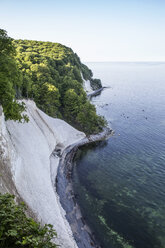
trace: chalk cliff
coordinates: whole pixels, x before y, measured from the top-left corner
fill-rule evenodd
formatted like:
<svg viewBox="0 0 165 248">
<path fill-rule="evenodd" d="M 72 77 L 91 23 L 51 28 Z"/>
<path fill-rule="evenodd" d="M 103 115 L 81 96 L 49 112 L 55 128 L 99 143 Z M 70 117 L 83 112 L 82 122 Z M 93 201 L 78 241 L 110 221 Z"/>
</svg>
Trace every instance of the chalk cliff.
<svg viewBox="0 0 165 248">
<path fill-rule="evenodd" d="M 2 109 L 0 107 L 0 169 L 1 173 L 0 178 L 0 191 L 15 194 L 17 198 L 21 198 L 29 207 L 37 219 L 43 223 L 49 223 L 53 225 L 58 235 L 56 242 L 58 244 L 63 248 L 76 248 L 77 246 L 73 238 L 71 229 L 65 217 L 65 213 L 59 201 L 59 198 L 56 192 L 55 181 L 59 160 L 60 158 L 53 151 L 58 148 L 61 152 L 68 146 L 84 138 L 85 134 L 75 129 L 62 120 L 49 117 L 45 113 L 38 109 L 33 101 L 27 100 L 25 101 L 27 113 L 29 119 L 29 123 L 20 123 L 12 121 L 5 121 Z"/>
</svg>

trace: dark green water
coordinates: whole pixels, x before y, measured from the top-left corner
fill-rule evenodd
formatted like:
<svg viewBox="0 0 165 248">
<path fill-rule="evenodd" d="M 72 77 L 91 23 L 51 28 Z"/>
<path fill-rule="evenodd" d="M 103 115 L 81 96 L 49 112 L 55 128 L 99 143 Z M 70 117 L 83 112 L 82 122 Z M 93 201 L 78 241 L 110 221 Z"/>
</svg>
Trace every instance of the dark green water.
<svg viewBox="0 0 165 248">
<path fill-rule="evenodd" d="M 128 248 L 132 247 L 141 248 L 165 248 L 165 63 L 91 63 L 87 65 L 93 70 L 95 77 L 101 78 L 104 85 L 111 86 L 112 88 L 104 90 L 101 95 L 93 99 L 94 104 L 96 104 L 98 113 L 105 116 L 113 130 L 115 130 L 115 135 L 108 140 L 95 145 L 82 148 L 76 155 L 73 179 L 78 202 L 87 221 L 103 248 Z"/>
</svg>

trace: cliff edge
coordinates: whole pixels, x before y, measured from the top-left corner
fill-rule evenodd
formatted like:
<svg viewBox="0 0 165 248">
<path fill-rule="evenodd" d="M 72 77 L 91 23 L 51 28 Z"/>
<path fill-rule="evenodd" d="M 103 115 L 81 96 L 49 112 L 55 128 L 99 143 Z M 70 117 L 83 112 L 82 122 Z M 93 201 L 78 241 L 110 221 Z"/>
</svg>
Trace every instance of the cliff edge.
<svg viewBox="0 0 165 248">
<path fill-rule="evenodd" d="M 5 121 L 2 109 L 0 107 L 0 152 L 1 156 L 0 163 L 0 168 L 1 172 L 0 179 L 0 191 L 3 193 L 8 192 L 23 200 L 34 214 L 36 218 L 44 224 L 49 223 L 53 225 L 58 235 L 56 242 L 58 244 L 63 248 L 76 248 L 77 246 L 75 242 L 68 222 L 65 217 L 65 212 L 60 203 L 59 198 L 56 192 L 55 184 L 55 180 L 60 157 L 53 151 L 57 150 L 61 152 L 68 146 L 79 141 L 85 137 L 84 133 L 78 131 L 62 120 L 50 117 L 36 107 L 35 103 L 30 100 L 26 100 L 26 113 L 29 118 L 29 123 L 20 123 L 12 121 Z"/>
</svg>

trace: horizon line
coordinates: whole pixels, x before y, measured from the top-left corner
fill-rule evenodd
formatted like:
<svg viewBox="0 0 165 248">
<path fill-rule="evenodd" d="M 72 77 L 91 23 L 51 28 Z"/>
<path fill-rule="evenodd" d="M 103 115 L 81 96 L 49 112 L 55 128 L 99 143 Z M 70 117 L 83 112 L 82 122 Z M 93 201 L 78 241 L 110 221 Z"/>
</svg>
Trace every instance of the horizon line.
<svg viewBox="0 0 165 248">
<path fill-rule="evenodd" d="M 109 61 L 81 61 L 84 63 L 165 63 L 165 60 L 154 60 L 156 61 L 152 60 L 154 61 L 149 60 L 151 61 L 147 60 L 143 61 L 144 60 L 139 61 L 141 60 L 133 61 L 129 60 L 131 61 L 124 60 L 126 61 L 122 60 L 124 61 L 114 61 L 116 60 L 112 61 L 111 60 Z"/>
</svg>

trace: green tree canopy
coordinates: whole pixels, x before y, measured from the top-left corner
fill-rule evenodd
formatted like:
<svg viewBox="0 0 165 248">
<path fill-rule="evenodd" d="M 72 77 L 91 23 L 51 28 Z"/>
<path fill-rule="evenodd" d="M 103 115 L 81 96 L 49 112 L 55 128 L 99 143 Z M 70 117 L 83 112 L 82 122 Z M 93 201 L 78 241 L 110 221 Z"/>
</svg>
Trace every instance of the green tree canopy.
<svg viewBox="0 0 165 248">
<path fill-rule="evenodd" d="M 19 88 L 21 84 L 21 79 L 22 79 L 16 63 L 13 57 L 15 50 L 12 43 L 12 39 L 11 38 L 7 36 L 7 34 L 5 30 L 0 29 L 0 104 L 2 105 L 6 119 L 12 119 L 20 121 L 23 119 L 27 121 L 28 119 L 26 115 L 22 114 L 22 113 L 25 109 L 24 104 L 22 103 L 18 103 L 16 100 L 16 94 L 19 93 Z"/>
<path fill-rule="evenodd" d="M 88 67 L 82 64 L 78 56 L 69 48 L 58 43 L 23 40 L 14 40 L 13 43 L 17 50 L 16 58 L 23 76 L 21 91 L 23 97 L 29 97 L 35 100 L 36 104 L 40 108 L 46 113 L 54 117 L 58 117 L 63 118 L 72 125 L 79 129 L 88 133 L 96 132 L 101 130 L 101 117 L 97 117 L 95 108 L 88 102 L 86 94 L 83 88 L 82 74 L 85 79 L 91 81 L 94 88 L 96 88 L 98 83 L 100 88 L 101 82 L 98 80 L 92 81 L 92 72 L 88 68 Z M 85 125 L 85 123 L 90 118 L 90 125 Z M 82 109 L 86 114 L 81 114 Z M 104 122 L 102 120 L 102 126 L 104 126 Z"/>
<path fill-rule="evenodd" d="M 64 110 L 65 116 L 69 119 L 70 117 L 70 120 L 74 120 L 78 113 L 80 108 L 80 104 L 81 104 L 79 100 L 79 96 L 76 93 L 74 89 L 70 89 L 66 91 L 64 98 Z"/>
<path fill-rule="evenodd" d="M 95 106 L 91 104 L 87 101 L 86 103 L 81 105 L 80 110 L 77 116 L 77 121 L 82 129 L 88 134 L 95 133 L 97 133 L 101 131 L 103 126 L 107 125 L 106 124 L 106 122 L 104 118 L 100 116 L 97 115 L 96 112 Z"/>
<path fill-rule="evenodd" d="M 59 110 L 58 110 L 60 106 L 60 102 L 59 100 L 60 96 L 59 91 L 55 86 L 46 82 L 47 83 L 42 84 L 42 86 L 40 88 L 40 94 L 38 95 L 42 96 L 40 102 L 43 107 L 43 111 L 45 107 L 45 112 L 46 112 L 50 115 L 55 117 L 59 117 L 60 115 Z"/>
<path fill-rule="evenodd" d="M 41 226 L 41 224 L 37 223 L 31 218 L 26 217 L 25 212 L 26 208 L 24 203 L 17 205 L 14 200 L 14 196 L 7 194 L 3 194 L 5 195 L 0 194 L 0 248 L 20 248 L 24 247 L 25 248 L 54 248 L 58 247 L 53 243 L 52 244 L 52 239 L 56 237 L 56 233 L 53 229 L 52 225 L 47 225 Z"/>
<path fill-rule="evenodd" d="M 0 103 L 3 107 L 6 119 L 12 119 L 21 121 L 22 119 L 27 120 L 27 116 L 21 113 L 25 110 L 23 103 L 19 103 L 16 99 L 25 98 L 30 98 L 34 100 L 39 108 L 53 117 L 63 118 L 72 125 L 81 130 L 90 133 L 100 131 L 101 127 L 100 117 L 97 117 L 95 108 L 88 102 L 86 94 L 83 88 L 83 83 L 82 74 L 85 80 L 90 80 L 94 89 L 101 86 L 101 81 L 92 79 L 92 72 L 88 68 L 88 67 L 82 64 L 78 56 L 69 48 L 58 43 L 47 42 L 26 40 L 12 40 L 2 28 L 0 34 Z M 82 118 L 89 119 L 90 125 L 85 125 L 85 120 Z M 90 112 L 87 114 L 80 114 L 81 110 L 83 113 Z M 104 126 L 104 122 L 102 122 L 102 126 Z"/>
</svg>

